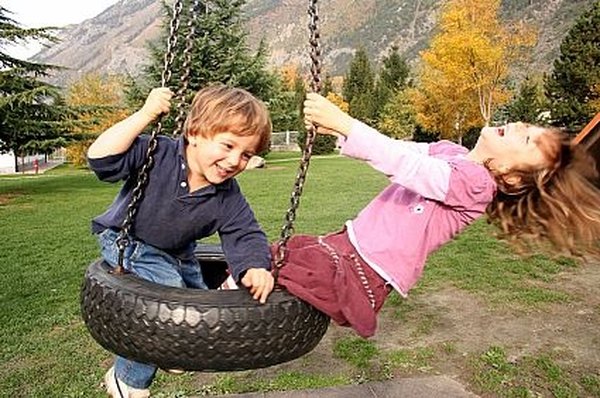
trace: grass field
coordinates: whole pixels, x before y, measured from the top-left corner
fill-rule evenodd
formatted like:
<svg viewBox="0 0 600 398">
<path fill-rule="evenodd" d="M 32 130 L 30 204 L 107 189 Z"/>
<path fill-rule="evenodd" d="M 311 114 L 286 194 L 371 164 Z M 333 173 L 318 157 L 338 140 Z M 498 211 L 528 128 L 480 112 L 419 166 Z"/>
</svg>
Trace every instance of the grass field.
<svg viewBox="0 0 600 398">
<path fill-rule="evenodd" d="M 112 357 L 92 340 L 81 320 L 79 312 L 79 290 L 86 267 L 98 254 L 96 243 L 90 232 L 90 220 L 110 204 L 119 187 L 99 182 L 89 171 L 63 166 L 41 175 L 0 177 L 0 397 L 103 397 L 98 384 Z M 445 286 L 451 286 L 476 295 L 492 305 L 523 307 L 528 308 L 555 303 L 567 303 L 572 299 L 568 294 L 544 285 L 560 272 L 577 267 L 577 262 L 565 259 L 552 260 L 541 255 L 523 261 L 491 236 L 490 228 L 484 222 L 480 222 L 431 258 L 425 277 L 415 295 L 422 295 Z M 322 233 L 339 229 L 346 220 L 354 216 L 386 183 L 386 179 L 363 164 L 343 158 L 317 158 L 312 161 L 297 218 L 296 233 Z M 345 336 L 336 343 L 331 355 L 346 360 L 350 367 L 347 372 L 316 375 L 282 372 L 274 375 L 267 384 L 253 380 L 251 372 L 240 375 L 217 375 L 209 384 L 190 374 L 176 379 L 160 375 L 155 385 L 168 392 L 156 396 L 184 397 L 194 395 L 255 390 L 287 389 L 357 382 L 356 374 L 376 356 L 371 343 Z M 289 197 L 297 167 L 297 160 L 279 161 L 262 169 L 248 171 L 239 177 L 240 184 L 270 240 L 277 240 L 289 202 Z M 411 309 L 395 296 L 386 304 L 399 317 L 405 316 Z M 597 375 L 585 374 L 591 397 L 600 389 Z M 493 386 L 481 384 L 478 388 L 492 392 Z M 369 378 L 380 379 L 386 377 L 382 373 Z"/>
</svg>

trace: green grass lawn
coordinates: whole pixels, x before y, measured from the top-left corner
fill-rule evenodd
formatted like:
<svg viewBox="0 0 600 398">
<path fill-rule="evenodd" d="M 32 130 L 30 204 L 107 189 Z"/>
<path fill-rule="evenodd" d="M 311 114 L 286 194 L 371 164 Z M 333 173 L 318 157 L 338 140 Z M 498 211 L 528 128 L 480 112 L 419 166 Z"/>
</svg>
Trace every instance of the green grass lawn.
<svg viewBox="0 0 600 398">
<path fill-rule="evenodd" d="M 301 157 L 302 156 L 302 152 L 298 151 L 270 151 L 265 157 L 266 162 L 267 161 L 291 159 L 297 159 Z"/>
<path fill-rule="evenodd" d="M 90 220 L 110 204 L 119 186 L 99 182 L 91 172 L 64 166 L 42 175 L 6 177 L 0 179 L 0 397 L 86 397 L 103 396 L 97 386 L 112 356 L 98 346 L 88 334 L 79 314 L 79 291 L 86 266 L 99 255 L 96 243 L 90 232 Z M 575 264 L 568 261 L 552 261 L 540 255 L 523 261 L 493 238 L 486 223 L 480 222 L 433 257 L 423 282 L 415 294 L 422 294 L 443 284 L 450 284 L 482 296 L 492 302 L 529 305 L 570 300 L 565 294 L 527 284 L 526 280 L 546 280 L 561 270 Z M 347 219 L 352 218 L 386 183 L 386 179 L 361 163 L 342 158 L 316 158 L 312 160 L 296 224 L 296 233 L 322 233 L 339 229 Z M 244 173 L 238 179 L 270 240 L 277 240 L 289 203 L 289 196 L 297 168 L 297 161 L 289 160 Z M 317 381 L 317 385 L 346 382 L 346 377 L 338 380 L 332 377 L 327 381 Z M 184 378 L 178 384 L 183 391 L 194 382 Z M 283 383 L 283 388 L 293 388 L 297 381 Z"/>
</svg>

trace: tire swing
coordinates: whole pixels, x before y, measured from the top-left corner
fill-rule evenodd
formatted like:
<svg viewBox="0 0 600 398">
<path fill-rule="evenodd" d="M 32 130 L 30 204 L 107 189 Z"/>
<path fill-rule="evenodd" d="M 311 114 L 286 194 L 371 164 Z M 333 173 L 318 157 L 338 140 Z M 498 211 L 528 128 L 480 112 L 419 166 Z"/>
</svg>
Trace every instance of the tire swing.
<svg viewBox="0 0 600 398">
<path fill-rule="evenodd" d="M 204 290 L 177 288 L 155 284 L 124 272 L 123 259 L 125 248 L 130 242 L 129 233 L 153 163 L 153 153 L 162 127 L 159 119 L 151 135 L 146 160 L 138 172 L 137 182 L 117 242 L 119 249 L 119 264 L 114 270 L 101 259 L 94 262 L 87 268 L 80 296 L 82 317 L 92 337 L 105 349 L 126 358 L 166 369 L 179 369 L 191 371 L 230 371 L 263 368 L 295 359 L 311 351 L 319 342 L 329 326 L 329 317 L 277 285 L 265 304 L 260 304 L 245 290 Z M 274 276 L 283 264 L 283 256 L 287 242 L 293 233 L 293 225 L 308 167 L 315 135 L 312 127 L 307 134 L 307 139 L 291 196 L 291 206 L 287 212 L 279 241 Z M 203 245 L 196 253 L 210 288 L 218 287 L 226 276 L 224 272 L 227 266 L 220 245 Z M 309 0 L 312 90 L 319 91 L 321 87 L 319 34 L 317 28 L 317 0 Z M 183 0 L 175 0 L 162 77 L 162 86 L 166 86 L 170 78 Z M 190 9 L 191 15 L 184 53 L 182 83 L 175 98 L 184 98 L 190 72 L 192 37 L 194 33 L 193 21 L 197 18 L 200 1 L 195 0 Z M 182 132 L 184 109 L 180 102 L 174 134 Z"/>
</svg>

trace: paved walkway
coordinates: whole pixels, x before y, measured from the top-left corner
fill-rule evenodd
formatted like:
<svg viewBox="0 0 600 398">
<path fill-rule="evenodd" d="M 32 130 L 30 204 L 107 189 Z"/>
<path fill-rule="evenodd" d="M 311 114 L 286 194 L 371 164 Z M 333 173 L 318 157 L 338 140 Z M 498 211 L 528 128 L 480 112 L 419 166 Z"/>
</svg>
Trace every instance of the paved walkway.
<svg viewBox="0 0 600 398">
<path fill-rule="evenodd" d="M 321 389 L 294 391 L 261 393 L 241 394 L 218 396 L 217 398 L 336 398 L 477 398 L 477 395 L 468 392 L 460 383 L 446 376 L 433 376 L 429 377 L 403 378 L 382 382 L 378 382 L 349 386 L 333 387 Z"/>
<path fill-rule="evenodd" d="M 14 173 L 14 165 L 9 168 L 0 170 L 0 175 L 20 175 L 29 174 L 27 175 L 35 174 L 42 174 L 47 171 L 64 163 L 64 160 L 50 160 L 46 162 L 40 161 L 38 168 L 37 173 L 36 172 L 33 163 L 28 163 L 24 165 L 19 164 L 19 172 Z"/>
</svg>

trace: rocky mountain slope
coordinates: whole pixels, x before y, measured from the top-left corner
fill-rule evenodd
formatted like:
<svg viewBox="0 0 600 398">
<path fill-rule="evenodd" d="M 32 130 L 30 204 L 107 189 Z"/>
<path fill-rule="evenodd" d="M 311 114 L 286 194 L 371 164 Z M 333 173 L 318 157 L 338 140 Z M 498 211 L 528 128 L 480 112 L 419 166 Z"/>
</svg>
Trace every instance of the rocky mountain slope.
<svg viewBox="0 0 600 398">
<path fill-rule="evenodd" d="M 374 60 L 381 59 L 393 44 L 397 46 L 407 59 L 413 60 L 427 44 L 434 30 L 442 1 L 436 0 L 328 0 L 319 2 L 320 25 L 325 67 L 331 75 L 344 73 L 355 48 L 363 44 Z M 148 52 L 147 43 L 158 38 L 164 22 L 161 0 L 122 0 L 94 18 L 64 28 L 59 35 L 61 42 L 46 49 L 34 56 L 34 60 L 67 67 L 52 78 L 54 82 L 63 85 L 85 72 L 118 73 L 136 74 L 144 63 Z M 289 63 L 308 65 L 308 27 L 307 2 L 292 0 L 249 0 L 245 7 L 248 44 L 254 47 L 263 36 L 270 45 L 272 65 L 277 67 Z M 561 40 L 576 18 L 592 4 L 595 0 L 503 0 L 502 5 L 502 18 L 509 20 L 521 19 L 537 26 L 539 30 L 539 42 L 532 54 L 530 70 L 549 71 L 553 60 L 557 55 Z"/>
</svg>

